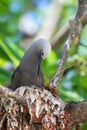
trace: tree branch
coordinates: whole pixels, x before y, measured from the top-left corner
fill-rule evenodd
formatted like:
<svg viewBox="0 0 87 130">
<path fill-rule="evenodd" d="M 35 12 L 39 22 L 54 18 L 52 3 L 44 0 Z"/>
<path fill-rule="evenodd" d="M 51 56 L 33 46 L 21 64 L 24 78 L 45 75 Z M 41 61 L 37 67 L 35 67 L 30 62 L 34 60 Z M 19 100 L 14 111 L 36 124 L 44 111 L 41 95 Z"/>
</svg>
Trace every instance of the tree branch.
<svg viewBox="0 0 87 130">
<path fill-rule="evenodd" d="M 67 37 L 68 36 L 71 25 L 71 23 L 72 19 L 68 24 L 63 26 L 56 34 L 52 41 L 51 40 L 52 46 L 52 48 L 56 51 L 58 51 L 60 47 Z M 83 29 L 84 27 L 87 23 L 87 11 L 85 11 L 83 17 L 82 21 L 83 25 Z M 79 26 L 78 28 L 78 32 L 79 32 L 81 36 L 81 30 L 80 33 L 79 30 Z M 80 26 L 81 28 L 81 23 Z M 86 8 L 87 8 L 87 7 L 86 6 Z M 78 44 L 78 41 L 77 42 Z"/>
<path fill-rule="evenodd" d="M 60 61 L 58 70 L 57 71 L 50 84 L 50 88 L 55 90 L 56 92 L 57 90 L 57 89 L 61 80 L 64 70 L 66 62 L 67 62 L 68 56 L 69 51 L 73 42 L 73 40 L 78 34 L 78 28 L 82 21 L 84 14 L 84 13 L 86 9 L 86 1 L 84 0 L 79 0 L 78 10 L 76 15 L 74 19 L 71 24 L 70 32 L 67 39 L 65 43 L 64 51 L 62 57 Z"/>
<path fill-rule="evenodd" d="M 58 51 L 59 47 L 60 48 L 62 42 L 63 44 L 63 41 L 67 38 L 69 30 L 70 30 L 70 23 L 68 23 L 68 24 L 63 26 L 56 34 L 52 41 L 51 40 L 52 45 L 51 43 L 53 49 L 56 51 Z"/>
<path fill-rule="evenodd" d="M 29 130 L 39 129 L 38 130 L 44 129 L 42 130 L 72 130 L 73 125 L 75 125 L 79 123 L 82 123 L 87 121 L 87 102 L 84 101 L 76 103 L 66 103 L 59 98 L 54 97 L 51 93 L 43 88 L 39 89 L 38 88 L 34 86 L 30 87 L 23 87 L 25 86 L 18 88 L 15 92 L 15 94 L 13 92 L 8 89 L 4 87 L 4 89 L 5 91 L 2 90 L 2 87 L 0 87 L 0 125 L 0 129 L 3 130 L 3 127 L 14 130 L 16 130 L 22 127 L 23 127 L 23 130 L 25 130 L 26 126 Z M 24 97 L 24 99 L 27 105 L 25 107 L 29 109 L 25 112 L 24 103 L 22 103 L 22 100 L 19 100 L 22 97 Z M 9 93 L 8 94 L 8 90 L 11 92 Z M 5 123 L 5 119 L 6 121 L 8 123 Z M 4 91 L 4 95 L 3 97 L 3 93 Z M 17 96 L 15 96 L 16 93 Z M 12 100 L 13 98 L 13 102 Z M 18 96 L 18 99 L 17 98 Z"/>
<path fill-rule="evenodd" d="M 14 92 L 11 90 L 0 85 L 0 99 L 3 95 L 3 97 L 9 97 L 13 98 L 19 102 L 24 106 L 27 106 L 25 98 L 23 96 L 19 96 L 14 90 Z"/>
<path fill-rule="evenodd" d="M 87 102 L 85 101 L 81 101 L 77 103 L 72 102 L 74 103 L 68 103 L 65 108 L 65 113 L 70 113 L 71 117 L 71 123 L 72 121 L 74 125 L 75 124 L 82 123 L 87 121 L 87 109 L 86 111 L 87 106 Z"/>
</svg>

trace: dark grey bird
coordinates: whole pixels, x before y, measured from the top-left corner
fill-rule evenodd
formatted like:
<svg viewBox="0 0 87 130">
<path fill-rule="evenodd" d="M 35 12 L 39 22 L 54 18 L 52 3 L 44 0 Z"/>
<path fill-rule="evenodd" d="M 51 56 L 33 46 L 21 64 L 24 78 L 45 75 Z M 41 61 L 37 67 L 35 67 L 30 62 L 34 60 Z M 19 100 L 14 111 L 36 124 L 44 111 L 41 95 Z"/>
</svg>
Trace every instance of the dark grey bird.
<svg viewBox="0 0 87 130">
<path fill-rule="evenodd" d="M 35 41 L 31 44 L 31 46 L 30 47 L 25 54 L 22 59 L 19 65 L 14 72 L 12 76 L 11 85 L 11 89 L 14 90 L 22 86 L 25 86 L 34 85 L 38 87 L 42 87 L 44 84 L 44 78 L 43 74 L 41 70 L 41 61 L 49 56 L 51 50 L 51 46 L 49 41 L 45 39 L 39 39 Z"/>
</svg>

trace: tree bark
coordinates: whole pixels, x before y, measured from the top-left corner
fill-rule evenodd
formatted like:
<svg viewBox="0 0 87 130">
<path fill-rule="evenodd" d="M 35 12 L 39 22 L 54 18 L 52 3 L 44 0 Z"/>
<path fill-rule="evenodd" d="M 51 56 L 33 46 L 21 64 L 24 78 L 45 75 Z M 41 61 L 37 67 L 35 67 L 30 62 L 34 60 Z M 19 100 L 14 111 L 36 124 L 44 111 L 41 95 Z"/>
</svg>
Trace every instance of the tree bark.
<svg viewBox="0 0 87 130">
<path fill-rule="evenodd" d="M 72 130 L 72 126 L 74 125 L 78 125 L 78 123 L 82 123 L 87 121 L 87 102 L 83 101 L 75 103 L 66 103 L 59 98 L 60 97 L 55 97 L 47 90 L 46 90 L 43 88 L 40 89 L 34 86 L 26 87 L 28 86 L 23 87 L 25 86 L 19 88 L 14 92 L 4 87 L 0 86 L 0 129 L 3 130 L 11 130 L 9 129 L 16 130 L 21 130 L 19 129 L 26 130 L 48 130 Z"/>
</svg>

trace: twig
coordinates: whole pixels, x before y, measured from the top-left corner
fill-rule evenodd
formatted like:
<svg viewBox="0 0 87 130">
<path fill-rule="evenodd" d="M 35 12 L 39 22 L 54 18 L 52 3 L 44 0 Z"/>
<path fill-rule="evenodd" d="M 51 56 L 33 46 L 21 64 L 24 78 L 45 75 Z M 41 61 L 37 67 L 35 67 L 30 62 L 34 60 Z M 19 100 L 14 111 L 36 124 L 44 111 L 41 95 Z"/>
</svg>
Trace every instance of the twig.
<svg viewBox="0 0 87 130">
<path fill-rule="evenodd" d="M 2 120 L 0 120 L 0 130 L 1 130 L 1 128 L 7 115 L 5 114 L 7 113 L 5 113 L 2 118 Z M 0 110 L 1 110 L 1 109 L 0 108 Z"/>
<path fill-rule="evenodd" d="M 63 44 L 63 42 L 67 37 L 70 27 L 70 26 L 69 22 L 68 24 L 63 26 L 56 34 L 54 37 L 51 42 L 53 44 L 51 44 L 53 49 L 56 51 L 58 51 L 59 47 L 60 48 L 62 42 Z"/>
<path fill-rule="evenodd" d="M 51 41 L 52 48 L 56 51 L 58 51 L 58 50 L 60 47 L 64 42 L 67 37 L 71 26 L 71 22 L 73 20 L 70 20 L 70 22 L 66 25 L 65 25 L 59 30 L 58 31 Z M 87 25 L 87 10 L 84 12 L 84 13 L 82 21 L 83 25 L 83 29 L 86 23 Z M 87 4 L 87 2 L 85 6 L 86 6 L 87 9 Z M 78 33 L 79 31 L 79 27 L 78 28 Z M 81 28 L 81 24 L 79 25 Z M 81 36 L 81 31 L 80 34 Z M 78 42 L 77 41 L 77 43 L 78 43 Z"/>
<path fill-rule="evenodd" d="M 81 24 L 83 16 L 84 16 L 85 9 L 86 9 L 85 5 L 86 1 L 84 0 L 79 0 L 78 10 L 76 15 L 74 19 L 71 24 L 70 32 L 67 39 L 65 43 L 64 51 L 62 57 L 60 61 L 58 70 L 57 71 L 50 84 L 50 88 L 52 88 L 56 90 L 57 90 L 57 85 L 58 87 L 60 82 L 64 71 L 65 65 L 67 61 L 69 51 L 73 42 L 73 39 L 76 38 L 74 37 L 78 35 L 78 28 L 79 24 Z"/>
<path fill-rule="evenodd" d="M 69 23 L 66 25 L 65 25 L 59 30 L 58 31 L 55 36 L 51 41 L 52 45 L 52 47 L 55 51 L 59 51 L 58 50 L 64 41 L 67 37 L 71 26 L 71 24 L 70 23 L 72 22 Z M 86 23 L 87 25 L 87 11 L 85 11 L 84 14 L 82 21 L 83 25 L 83 29 Z M 78 26 L 78 30 L 79 32 L 79 28 Z M 87 7 L 86 6 L 86 8 L 87 8 Z M 81 28 L 81 25 L 80 26 Z M 80 34 L 81 36 L 81 33 Z"/>
<path fill-rule="evenodd" d="M 2 95 L 6 97 L 6 96 L 9 97 L 13 98 L 23 105 L 23 106 L 27 106 L 27 104 L 25 98 L 22 96 L 17 95 L 17 93 L 16 93 L 11 90 L 0 85 L 0 97 L 2 97 Z"/>
</svg>

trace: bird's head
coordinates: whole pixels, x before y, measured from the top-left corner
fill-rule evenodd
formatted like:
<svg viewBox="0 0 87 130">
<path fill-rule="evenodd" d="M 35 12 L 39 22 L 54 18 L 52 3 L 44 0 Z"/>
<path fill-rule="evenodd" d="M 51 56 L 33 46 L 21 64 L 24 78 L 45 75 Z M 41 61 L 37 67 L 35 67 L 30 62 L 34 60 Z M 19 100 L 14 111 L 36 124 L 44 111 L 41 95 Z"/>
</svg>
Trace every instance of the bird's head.
<svg viewBox="0 0 87 130">
<path fill-rule="evenodd" d="M 51 50 L 51 46 L 49 41 L 46 39 L 39 39 L 35 41 L 34 42 L 31 46 L 34 48 L 35 54 L 37 54 L 39 59 L 38 68 L 38 76 L 39 74 L 41 65 L 41 61 L 45 59 L 49 56 Z"/>
<path fill-rule="evenodd" d="M 30 64 L 32 66 L 30 67 L 35 66 L 35 67 L 38 66 L 38 76 L 40 72 L 41 62 L 42 60 L 46 59 L 49 55 L 51 50 L 51 46 L 49 41 L 45 39 L 37 39 L 39 40 L 35 40 L 31 45 L 23 57 L 20 64 L 20 68 L 24 70 L 28 70 Z"/>
</svg>

